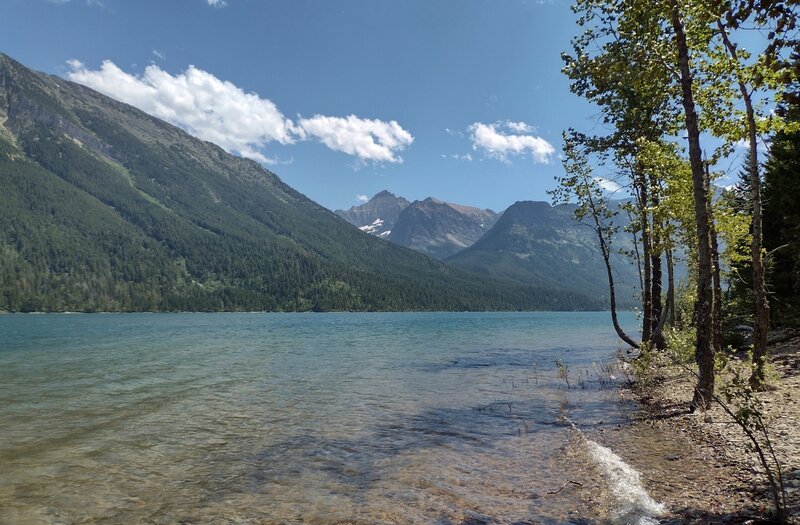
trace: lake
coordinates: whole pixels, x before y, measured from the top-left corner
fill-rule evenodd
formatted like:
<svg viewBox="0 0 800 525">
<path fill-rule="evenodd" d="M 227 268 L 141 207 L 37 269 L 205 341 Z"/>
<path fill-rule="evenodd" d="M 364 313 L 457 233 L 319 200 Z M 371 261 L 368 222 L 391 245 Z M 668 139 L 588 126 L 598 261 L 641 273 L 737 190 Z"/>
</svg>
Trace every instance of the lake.
<svg viewBox="0 0 800 525">
<path fill-rule="evenodd" d="M 448 524 L 507 523 L 593 523 L 609 514 L 602 490 L 556 490 L 588 469 L 575 448 L 586 448 L 572 429 L 624 421 L 629 408 L 612 388 L 622 377 L 605 367 L 619 347 L 607 312 L 581 313 L 83 314 L 0 315 L 0 523 L 425 523 Z M 622 314 L 623 325 L 634 331 L 637 322 L 632 314 Z"/>
</svg>

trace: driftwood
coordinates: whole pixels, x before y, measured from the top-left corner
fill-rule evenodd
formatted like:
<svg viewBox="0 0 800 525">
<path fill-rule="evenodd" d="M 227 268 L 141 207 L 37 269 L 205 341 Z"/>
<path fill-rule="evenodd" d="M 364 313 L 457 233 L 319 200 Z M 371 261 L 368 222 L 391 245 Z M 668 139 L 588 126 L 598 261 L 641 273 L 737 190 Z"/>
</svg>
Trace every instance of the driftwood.
<svg viewBox="0 0 800 525">
<path fill-rule="evenodd" d="M 557 494 L 561 492 L 566 486 L 570 484 L 574 484 L 579 486 L 583 486 L 583 484 L 572 480 L 567 480 L 558 490 L 554 491 L 549 491 L 545 494 L 552 495 Z"/>
</svg>

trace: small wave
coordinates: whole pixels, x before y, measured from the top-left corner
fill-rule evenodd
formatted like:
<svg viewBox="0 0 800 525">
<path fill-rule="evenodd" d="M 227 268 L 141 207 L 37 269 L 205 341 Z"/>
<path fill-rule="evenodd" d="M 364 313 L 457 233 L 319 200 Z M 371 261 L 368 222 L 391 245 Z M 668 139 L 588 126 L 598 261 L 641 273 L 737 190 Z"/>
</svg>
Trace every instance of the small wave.
<svg viewBox="0 0 800 525">
<path fill-rule="evenodd" d="M 615 524 L 648 525 L 655 525 L 659 522 L 653 518 L 662 514 L 665 510 L 663 504 L 655 501 L 647 492 L 640 481 L 640 473 L 623 460 L 610 449 L 586 438 L 586 442 L 591 457 L 602 469 L 609 483 L 613 500 L 612 519 Z"/>
</svg>

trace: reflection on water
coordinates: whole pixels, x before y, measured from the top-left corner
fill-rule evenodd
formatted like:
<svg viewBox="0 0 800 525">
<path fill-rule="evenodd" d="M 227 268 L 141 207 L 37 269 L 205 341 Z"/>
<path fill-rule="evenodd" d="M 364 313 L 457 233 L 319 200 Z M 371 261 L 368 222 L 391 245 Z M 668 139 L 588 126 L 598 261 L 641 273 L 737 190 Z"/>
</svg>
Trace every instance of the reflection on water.
<svg viewBox="0 0 800 525">
<path fill-rule="evenodd" d="M 532 523 L 591 523 L 603 517 L 596 490 L 551 492 L 587 467 L 570 459 L 570 432 L 558 419 L 564 413 L 586 426 L 624 416 L 611 391 L 597 388 L 593 362 L 609 362 L 616 344 L 604 313 L 469 314 L 159 314 L 0 316 L 0 522 L 5 523 Z M 583 369 L 591 374 L 567 392 L 552 363 L 561 358 L 570 368 L 574 384 Z"/>
</svg>

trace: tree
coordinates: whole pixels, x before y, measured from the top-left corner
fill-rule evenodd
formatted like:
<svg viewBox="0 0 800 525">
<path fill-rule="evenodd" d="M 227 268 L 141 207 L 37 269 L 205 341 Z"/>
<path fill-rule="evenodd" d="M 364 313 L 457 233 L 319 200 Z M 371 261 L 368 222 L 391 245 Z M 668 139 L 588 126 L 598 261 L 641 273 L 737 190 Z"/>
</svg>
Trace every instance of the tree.
<svg viewBox="0 0 800 525">
<path fill-rule="evenodd" d="M 588 220 L 589 224 L 597 235 L 608 279 L 610 308 L 613 327 L 620 338 L 634 348 L 640 348 L 640 344 L 631 338 L 622 328 L 618 320 L 614 279 L 610 260 L 612 240 L 615 228 L 610 222 L 615 213 L 609 209 L 607 196 L 603 192 L 597 179 L 593 177 L 591 165 L 588 161 L 586 153 L 581 146 L 582 141 L 576 133 L 563 132 L 565 158 L 563 162 L 566 174 L 559 179 L 559 184 L 552 194 L 556 202 L 568 202 L 575 198 L 578 206 L 575 212 L 575 218 L 580 221 Z"/>
<path fill-rule="evenodd" d="M 711 130 L 730 145 L 745 138 L 748 148 L 746 171 L 748 175 L 749 198 L 751 205 L 751 238 L 750 261 L 755 315 L 753 335 L 753 371 L 749 381 L 754 389 L 764 388 L 764 369 L 766 360 L 770 310 L 766 286 L 766 272 L 763 257 L 763 205 L 759 156 L 759 134 L 781 130 L 784 123 L 780 115 L 770 115 L 769 108 L 763 103 L 768 93 L 777 89 L 787 70 L 781 51 L 795 27 L 795 17 L 790 7 L 780 2 L 763 0 L 727 4 L 709 1 L 707 12 L 716 12 L 714 23 L 714 42 L 706 52 L 707 89 L 712 95 L 706 102 L 705 111 Z M 758 27 L 773 24 L 764 49 L 755 59 L 745 50 L 740 48 L 731 36 L 734 32 L 748 24 Z M 736 100 L 741 106 L 733 105 Z"/>
<path fill-rule="evenodd" d="M 800 179 L 797 175 L 800 170 L 800 133 L 787 125 L 787 130 L 777 132 L 771 143 L 770 154 L 765 167 L 764 196 L 765 207 L 764 218 L 764 246 L 770 255 L 771 263 L 770 289 L 773 295 L 773 303 L 777 324 L 787 326 L 798 326 L 800 321 L 800 212 L 797 205 L 800 200 Z M 800 98 L 796 95 L 798 88 L 791 85 L 784 94 L 784 102 L 778 111 L 791 125 L 800 122 Z M 800 64 L 800 57 L 795 58 Z"/>
<path fill-rule="evenodd" d="M 638 0 L 577 0 L 574 9 L 583 32 L 572 40 L 572 54 L 563 54 L 572 91 L 600 106 L 602 124 L 612 129 L 607 135 L 583 138 L 583 145 L 603 163 L 613 164 L 637 203 L 631 210 L 639 223 L 635 231 L 641 241 L 641 252 L 634 250 L 642 269 L 643 340 L 660 345 L 653 330 L 661 310 L 661 259 L 671 242 L 661 236 L 670 230 L 670 218 L 661 211 L 670 176 L 659 167 L 658 158 L 644 152 L 649 146 L 686 140 L 691 178 L 690 192 L 693 206 L 693 255 L 696 298 L 694 321 L 699 379 L 692 403 L 693 408 L 707 408 L 714 388 L 714 355 L 721 347 L 721 269 L 717 230 L 728 236 L 737 228 L 716 220 L 711 190 L 712 167 L 722 158 L 730 154 L 736 142 L 746 137 L 750 152 L 748 169 L 753 206 L 751 259 L 757 323 L 753 386 L 763 385 L 763 369 L 769 316 L 762 248 L 762 211 L 758 153 L 758 134 L 782 128 L 781 117 L 769 117 L 759 103 L 787 72 L 780 54 L 796 24 L 792 5 L 771 0 L 722 2 L 715 0 L 670 0 L 655 4 Z M 766 49 L 757 61 L 739 47 L 730 33 L 753 21 L 761 28 L 772 24 Z M 701 146 L 701 134 L 709 133 L 723 139 L 723 144 L 706 157 Z"/>
<path fill-rule="evenodd" d="M 714 355 L 712 325 L 712 303 L 713 299 L 712 288 L 711 224 L 713 220 L 709 202 L 709 183 L 700 145 L 700 132 L 693 85 L 694 78 L 690 64 L 690 53 L 682 7 L 677 0 L 669 0 L 669 17 L 674 32 L 675 54 L 677 58 L 678 76 L 681 89 L 681 101 L 684 111 L 689 150 L 689 160 L 692 176 L 695 219 L 697 230 L 697 293 L 695 309 L 696 339 L 695 359 L 698 365 L 698 379 L 691 407 L 705 409 L 709 407 L 714 389 Z"/>
<path fill-rule="evenodd" d="M 696 332 L 696 358 L 700 372 L 692 406 L 706 409 L 709 405 L 714 386 L 714 349 L 715 337 L 713 280 L 714 268 L 712 253 L 713 216 L 710 203 L 708 165 L 703 161 L 700 143 L 700 127 L 695 100 L 694 75 L 684 11 L 691 11 L 689 30 L 692 46 L 703 48 L 712 36 L 708 29 L 711 18 L 700 8 L 691 9 L 675 0 L 656 5 L 638 0 L 619 0 L 608 2 L 597 0 L 578 0 L 573 9 L 581 15 L 577 24 L 587 29 L 573 40 L 573 54 L 564 56 L 566 63 L 565 71 L 572 81 L 572 91 L 600 105 L 604 124 L 614 126 L 609 136 L 586 142 L 596 150 L 613 150 L 608 155 L 618 167 L 628 170 L 642 225 L 641 229 L 643 270 L 643 338 L 653 343 L 653 316 L 661 307 L 653 308 L 653 301 L 660 296 L 660 242 L 652 211 L 660 206 L 661 174 L 647 164 L 640 146 L 677 135 L 683 127 L 688 135 L 689 164 L 691 168 L 696 236 L 696 254 L 697 298 L 695 318 Z"/>
<path fill-rule="evenodd" d="M 613 171 L 612 177 L 631 194 L 631 203 L 625 207 L 632 221 L 628 228 L 634 237 L 633 253 L 640 271 L 642 306 L 642 340 L 651 346 L 663 347 L 659 320 L 664 309 L 662 293 L 663 280 L 662 261 L 669 241 L 661 237 L 665 230 L 656 222 L 660 205 L 661 174 L 647 165 L 641 149 L 643 143 L 658 140 L 670 131 L 677 109 L 670 94 L 672 84 L 668 72 L 657 57 L 664 52 L 663 32 L 657 16 L 645 5 L 622 1 L 580 0 L 573 9 L 580 15 L 578 23 L 585 30 L 572 41 L 572 52 L 562 54 L 565 63 L 564 72 L 570 77 L 573 92 L 599 105 L 602 115 L 602 124 L 612 127 L 608 134 L 590 136 L 572 132 L 571 140 L 579 142 L 585 153 Z"/>
</svg>

